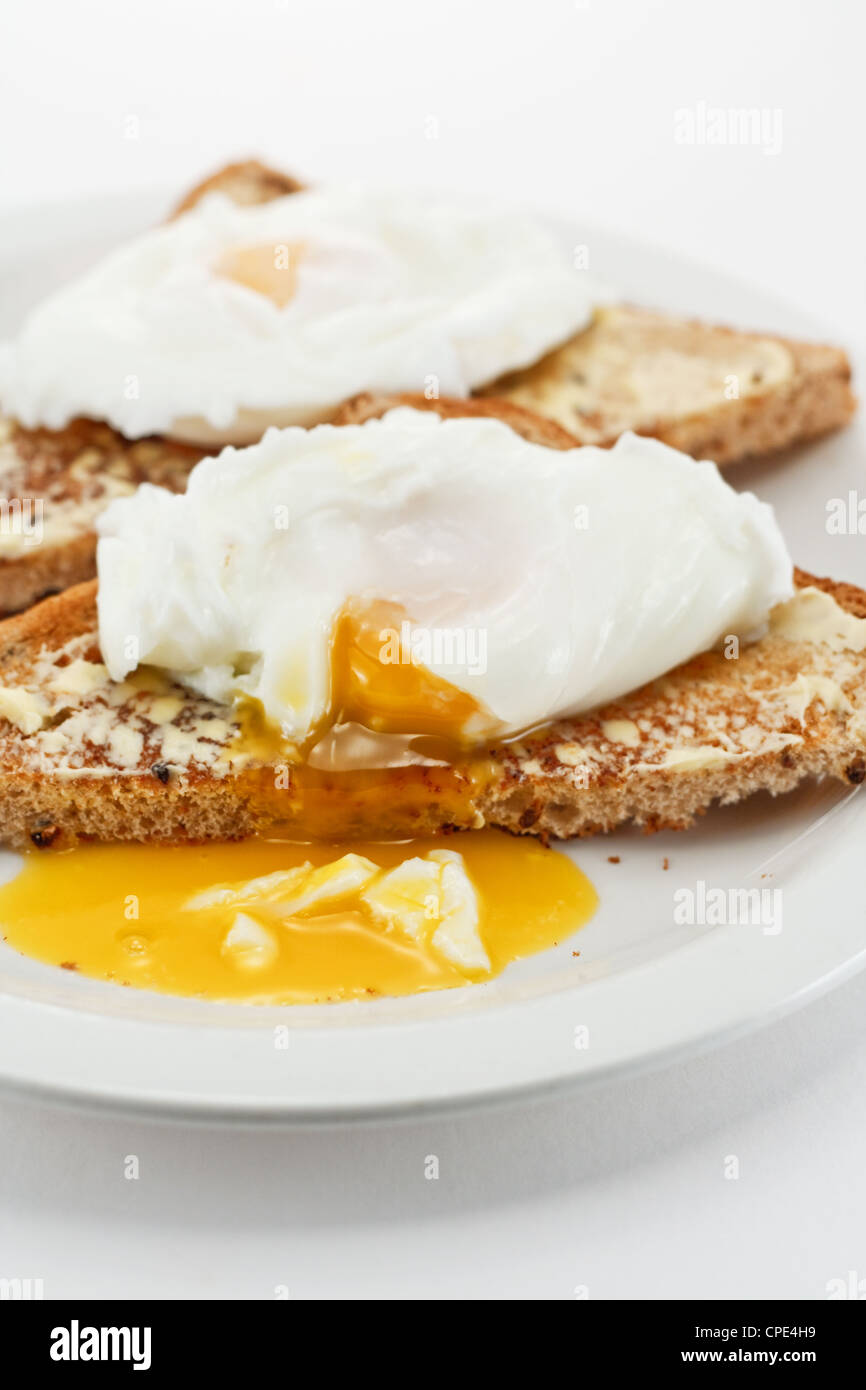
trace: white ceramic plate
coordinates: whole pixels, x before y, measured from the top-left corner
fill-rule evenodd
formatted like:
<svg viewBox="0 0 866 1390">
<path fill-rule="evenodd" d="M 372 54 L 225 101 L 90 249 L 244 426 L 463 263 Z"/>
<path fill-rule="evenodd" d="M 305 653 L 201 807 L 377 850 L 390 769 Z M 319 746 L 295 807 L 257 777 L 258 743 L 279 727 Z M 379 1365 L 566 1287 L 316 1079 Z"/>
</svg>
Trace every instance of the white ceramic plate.
<svg viewBox="0 0 866 1390">
<path fill-rule="evenodd" d="M 598 887 L 602 904 L 591 924 L 560 948 L 517 964 L 487 985 L 404 1000 L 281 1009 L 213 1005 L 117 988 L 30 961 L 0 945 L 0 1084 L 37 1097 L 176 1117 L 274 1123 L 368 1119 L 478 1104 L 649 1068 L 756 1027 L 842 980 L 866 963 L 866 923 L 861 892 L 866 797 L 814 785 L 778 802 L 762 795 L 740 807 L 711 812 L 692 833 L 644 837 L 629 831 L 569 850 Z M 35 209 L 8 219 L 0 232 L 0 335 L 13 330 L 25 308 L 116 243 L 158 219 L 165 200 L 153 197 Z M 827 535 L 826 501 L 862 487 L 863 426 L 841 435 L 781 460 L 738 470 L 731 479 L 774 503 L 796 560 L 807 568 L 866 585 L 863 538 Z M 805 320 L 757 290 L 647 247 L 583 227 L 562 233 L 569 243 L 589 246 L 592 269 L 637 301 L 758 328 L 833 338 L 832 328 Z M 782 929 L 766 931 L 760 925 L 690 926 L 675 922 L 675 893 L 706 888 L 758 888 L 781 895 L 766 902 Z M 6 879 L 17 867 L 16 856 L 0 853 L 0 875 Z"/>
</svg>

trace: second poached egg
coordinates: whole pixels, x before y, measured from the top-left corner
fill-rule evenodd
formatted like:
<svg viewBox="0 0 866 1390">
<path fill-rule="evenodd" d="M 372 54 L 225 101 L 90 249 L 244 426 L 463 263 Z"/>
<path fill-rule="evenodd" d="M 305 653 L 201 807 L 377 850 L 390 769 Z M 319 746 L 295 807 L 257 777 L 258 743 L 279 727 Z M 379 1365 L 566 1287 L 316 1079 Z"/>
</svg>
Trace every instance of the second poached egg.
<svg viewBox="0 0 866 1390">
<path fill-rule="evenodd" d="M 130 439 L 160 433 L 207 446 L 257 441 L 269 425 L 309 425 L 329 419 L 341 401 L 363 390 L 463 395 L 512 369 L 530 364 L 588 323 L 592 307 L 585 271 L 574 269 L 552 233 L 529 217 L 474 202 L 349 187 L 298 192 L 259 206 L 240 206 L 213 192 L 176 220 L 144 234 L 42 303 L 28 317 L 16 341 L 0 352 L 0 405 L 27 426 L 59 429 L 79 414 L 108 422 Z"/>
</svg>

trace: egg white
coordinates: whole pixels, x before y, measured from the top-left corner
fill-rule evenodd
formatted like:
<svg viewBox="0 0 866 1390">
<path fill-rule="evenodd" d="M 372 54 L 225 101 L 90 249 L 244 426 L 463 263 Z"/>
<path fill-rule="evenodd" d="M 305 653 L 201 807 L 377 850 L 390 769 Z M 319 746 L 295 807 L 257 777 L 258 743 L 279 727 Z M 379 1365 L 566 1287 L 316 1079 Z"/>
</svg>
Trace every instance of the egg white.
<svg viewBox="0 0 866 1390">
<path fill-rule="evenodd" d="M 258 440 L 269 425 L 308 425 L 330 419 L 340 402 L 362 390 L 462 395 L 512 369 L 527 365 L 586 325 L 592 314 L 592 293 L 584 272 L 574 269 L 550 232 L 530 219 L 475 203 L 349 187 L 300 192 L 261 206 L 241 207 L 215 193 L 178 219 L 139 237 L 35 308 L 0 362 L 0 404 L 25 424 L 60 428 L 78 414 L 106 420 L 129 438 L 162 433 L 207 445 Z M 226 256 L 245 248 L 273 248 L 275 259 L 297 254 L 295 291 L 285 305 L 221 272 Z"/>
</svg>

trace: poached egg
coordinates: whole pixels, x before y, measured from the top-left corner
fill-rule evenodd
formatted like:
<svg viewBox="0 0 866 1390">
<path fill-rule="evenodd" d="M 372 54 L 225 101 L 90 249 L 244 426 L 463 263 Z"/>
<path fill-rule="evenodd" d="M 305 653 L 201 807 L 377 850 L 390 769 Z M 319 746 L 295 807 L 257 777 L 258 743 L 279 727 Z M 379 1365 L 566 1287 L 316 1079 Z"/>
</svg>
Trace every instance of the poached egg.
<svg viewBox="0 0 866 1390">
<path fill-rule="evenodd" d="M 593 302 L 585 271 L 574 269 L 552 233 L 530 218 L 477 203 L 349 187 L 298 192 L 259 206 L 238 206 L 222 194 L 210 194 L 186 214 L 139 237 L 43 302 L 27 318 L 16 341 L 0 352 L 0 405 L 25 425 L 59 429 L 80 414 L 108 422 L 129 439 L 161 433 L 206 446 L 257 441 L 269 425 L 308 425 L 328 419 L 343 400 L 364 389 L 463 395 L 514 368 L 528 365 L 587 324 Z"/>
<path fill-rule="evenodd" d="M 337 725 L 352 723 L 381 734 L 437 735 L 465 747 L 573 715 L 634 690 L 726 637 L 758 635 L 772 607 L 792 594 L 792 564 L 770 507 L 729 487 L 712 463 L 698 463 L 657 441 L 626 434 L 611 451 L 590 447 L 558 452 L 528 442 L 496 419 L 453 419 L 403 408 L 361 426 L 272 429 L 260 444 L 201 461 L 181 497 L 149 485 L 111 504 L 101 519 L 98 549 L 100 645 L 110 676 L 120 681 L 141 662 L 164 669 L 189 687 L 218 701 L 252 703 L 302 756 Z"/>
</svg>

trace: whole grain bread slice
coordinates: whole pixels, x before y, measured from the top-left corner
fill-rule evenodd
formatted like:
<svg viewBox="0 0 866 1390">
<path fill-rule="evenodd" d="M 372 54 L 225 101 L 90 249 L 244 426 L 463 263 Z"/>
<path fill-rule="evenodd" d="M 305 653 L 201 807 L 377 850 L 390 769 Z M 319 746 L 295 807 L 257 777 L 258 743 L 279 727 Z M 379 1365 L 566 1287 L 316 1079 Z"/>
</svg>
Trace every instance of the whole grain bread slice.
<svg viewBox="0 0 866 1390">
<path fill-rule="evenodd" d="M 491 825 L 518 833 L 557 837 L 594 835 L 632 821 L 648 830 L 684 828 L 715 802 L 733 803 L 759 790 L 784 793 L 806 778 L 833 778 L 851 787 L 866 779 L 866 591 L 798 571 L 796 598 L 774 611 L 768 634 L 738 651 L 707 652 L 622 700 L 517 741 L 490 748 L 455 769 L 438 764 L 319 778 L 315 792 L 330 835 L 411 835 Z M 79 840 L 188 841 L 244 837 L 290 823 L 311 804 L 299 797 L 299 775 L 288 766 L 246 753 L 233 710 L 185 691 L 156 672 L 142 672 L 120 684 L 111 683 L 99 659 L 95 582 L 80 585 L 0 625 L 0 835 L 12 847 L 65 847 Z"/>
</svg>

